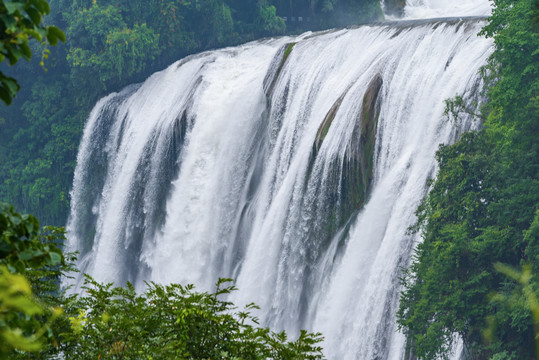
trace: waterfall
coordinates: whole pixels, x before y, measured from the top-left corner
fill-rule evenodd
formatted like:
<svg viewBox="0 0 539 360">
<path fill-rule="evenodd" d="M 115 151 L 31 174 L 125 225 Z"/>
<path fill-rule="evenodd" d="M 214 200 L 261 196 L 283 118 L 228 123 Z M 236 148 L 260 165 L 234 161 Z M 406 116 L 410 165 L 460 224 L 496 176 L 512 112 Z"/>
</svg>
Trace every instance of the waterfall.
<svg viewBox="0 0 539 360">
<path fill-rule="evenodd" d="M 406 18 L 427 18 L 444 17 L 467 16 L 488 16 L 491 12 L 491 3 L 487 0 L 454 0 L 450 1 L 444 0 L 407 0 L 404 12 Z"/>
<path fill-rule="evenodd" d="M 419 238 L 405 231 L 415 220 L 414 211 L 428 190 L 427 180 L 436 174 L 435 152 L 440 143 L 450 143 L 463 132 L 479 125 L 467 118 L 456 124 L 443 118 L 444 100 L 461 93 L 465 98 L 480 100 L 481 81 L 478 72 L 492 51 L 492 41 L 476 36 L 485 23 L 480 17 L 425 20 L 409 20 L 265 40 L 190 56 L 137 84 L 101 99 L 90 114 L 80 146 L 73 185 L 68 234 L 68 250 L 80 250 L 79 268 L 101 281 L 132 282 L 141 289 L 145 281 L 193 283 L 201 290 L 211 290 L 218 277 L 233 277 L 239 290 L 231 298 L 237 304 L 254 302 L 261 306 L 260 318 L 263 324 L 297 334 L 300 328 L 323 332 L 325 354 L 331 359 L 404 359 L 405 337 L 396 330 L 395 317 L 399 293 L 398 278 Z M 72 280 L 80 287 L 82 278 Z"/>
</svg>

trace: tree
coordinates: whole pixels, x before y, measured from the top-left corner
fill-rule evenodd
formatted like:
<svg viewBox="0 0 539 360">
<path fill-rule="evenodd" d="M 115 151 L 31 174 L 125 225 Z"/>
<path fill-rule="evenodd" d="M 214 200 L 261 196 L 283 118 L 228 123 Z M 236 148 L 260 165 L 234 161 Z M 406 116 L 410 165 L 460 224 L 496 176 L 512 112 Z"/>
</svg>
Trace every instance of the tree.
<svg viewBox="0 0 539 360">
<path fill-rule="evenodd" d="M 18 214 L 10 205 L 0 203 L 0 358 L 27 359 L 30 351 L 33 359 L 55 359 L 59 356 L 71 359 L 105 358 L 110 359 L 238 359 L 315 360 L 324 358 L 319 344 L 322 339 L 321 334 L 302 331 L 296 341 L 289 341 L 285 332 L 275 333 L 258 325 L 257 318 L 250 313 L 258 306 L 250 304 L 241 310 L 222 298 L 236 289 L 225 284 L 231 279 L 219 279 L 214 293 L 196 292 L 193 286 L 148 284 L 144 292 L 138 294 L 129 282 L 125 287 L 115 287 L 111 284 L 101 284 L 86 276 L 84 297 L 75 294 L 67 296 L 59 286 L 59 278 L 74 270 L 75 254 L 63 254 L 59 247 L 64 239 L 64 229 L 47 227 L 40 229 L 36 217 Z"/>
<path fill-rule="evenodd" d="M 33 216 L 17 214 L 10 205 L 0 202 L 0 357 L 13 356 L 19 351 L 39 351 L 42 346 L 41 339 L 44 335 L 50 337 L 49 325 L 61 312 L 33 298 L 31 284 L 24 275 L 33 279 L 34 290 L 45 297 L 57 289 L 59 269 L 66 263 L 55 239 L 62 232 L 52 228 L 49 235 L 40 232 L 38 221 Z M 50 12 L 49 4 L 44 0 L 24 0 L 2 1 L 0 3 L 0 63 L 7 59 L 10 65 L 14 65 L 21 57 L 29 61 L 32 55 L 29 41 L 33 38 L 39 42 L 56 45 L 58 40 L 65 41 L 65 34 L 55 26 L 45 26 L 41 24 L 42 17 Z M 16 79 L 0 72 L 0 97 L 8 106 L 20 87 Z"/>
<path fill-rule="evenodd" d="M 37 320 L 37 316 L 42 315 L 45 311 L 44 307 L 35 300 L 32 296 L 32 291 L 28 280 L 23 276 L 19 274 L 12 274 L 5 266 L 0 266 L 0 358 L 3 359 L 14 355 L 15 351 L 34 352 L 39 351 L 42 346 L 40 339 L 47 328 L 41 325 Z"/>
<path fill-rule="evenodd" d="M 274 5 L 269 5 L 267 1 L 262 0 L 258 2 L 257 6 L 259 15 L 256 21 L 259 28 L 265 32 L 271 34 L 281 34 L 285 32 L 286 26 L 284 20 L 276 15 L 276 9 Z"/>
<path fill-rule="evenodd" d="M 40 230 L 39 223 L 36 218 L 30 215 L 22 215 L 15 212 L 12 206 L 0 202 L 0 357 L 15 357 L 19 351 L 28 351 L 35 352 L 51 345 L 55 339 L 55 335 L 51 328 L 51 324 L 61 313 L 60 305 L 61 293 L 59 286 L 59 276 L 72 269 L 59 247 L 63 237 L 63 229 L 47 228 Z"/>
<path fill-rule="evenodd" d="M 486 87 L 487 101 L 481 110 L 483 123 L 483 130 L 466 134 L 454 144 L 441 146 L 437 154 L 439 171 L 429 193 L 417 211 L 418 222 L 412 230 L 421 232 L 423 240 L 402 280 L 404 288 L 398 314 L 398 322 L 408 337 L 410 346 L 419 358 L 428 359 L 447 356 L 454 334 L 460 334 L 473 358 L 507 358 L 534 359 L 534 323 L 523 295 L 509 307 L 498 301 L 490 301 L 494 293 L 497 298 L 510 297 L 519 287 L 496 270 L 494 263 L 504 263 L 517 269 L 528 263 L 533 274 L 539 274 L 539 264 L 537 238 L 537 211 L 539 207 L 539 107 L 539 29 L 533 24 L 538 10 L 536 0 L 496 0 L 494 12 L 482 33 L 487 36 L 494 37 L 496 48 L 483 71 Z M 537 276 L 532 276 L 528 288 L 537 291 L 539 283 Z M 448 102 L 448 111 L 456 114 L 454 106 L 461 106 L 462 100 Z M 490 332 L 487 339 L 484 335 L 488 327 Z M 497 326 L 489 326 L 493 320 Z"/>
<path fill-rule="evenodd" d="M 115 287 L 111 284 L 100 284 L 87 275 L 85 283 L 86 296 L 74 298 L 69 307 L 74 314 L 69 318 L 72 330 L 64 335 L 61 346 L 63 355 L 71 359 L 105 358 L 114 359 L 280 359 L 316 360 L 324 358 L 318 345 L 322 338 L 320 334 L 313 334 L 302 331 L 297 341 L 288 341 L 285 333 L 274 333 L 257 325 L 257 319 L 250 312 L 257 307 L 253 304 L 247 305 L 245 309 L 238 311 L 233 304 L 220 298 L 236 288 L 225 285 L 231 279 L 220 279 L 213 293 L 197 293 L 192 285 L 184 286 L 173 284 L 165 286 L 151 283 L 143 293 L 138 294 L 129 282 L 126 287 Z"/>
<path fill-rule="evenodd" d="M 65 43 L 65 35 L 60 29 L 55 26 L 46 26 L 41 24 L 44 15 L 49 14 L 50 10 L 49 3 L 45 0 L 20 0 L 6 1 L 2 0 L 0 3 L 0 63 L 7 59 L 10 65 L 14 65 L 21 57 L 29 62 L 32 53 L 29 42 L 32 38 L 39 42 L 47 42 L 52 45 L 56 45 L 59 39 Z M 9 105 L 20 87 L 17 80 L 0 72 L 0 97 L 5 103 Z"/>
</svg>

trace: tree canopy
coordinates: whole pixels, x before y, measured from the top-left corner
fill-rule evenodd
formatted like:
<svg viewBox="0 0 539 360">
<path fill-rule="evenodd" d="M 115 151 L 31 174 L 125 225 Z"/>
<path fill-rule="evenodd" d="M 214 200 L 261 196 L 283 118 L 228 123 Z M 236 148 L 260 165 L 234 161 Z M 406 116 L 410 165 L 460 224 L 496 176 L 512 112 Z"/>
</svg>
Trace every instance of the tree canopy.
<svg viewBox="0 0 539 360">
<path fill-rule="evenodd" d="M 29 61 L 32 55 L 32 51 L 29 42 L 32 38 L 39 42 L 48 43 L 55 46 L 59 40 L 65 42 L 66 38 L 64 33 L 56 26 L 46 26 L 42 24 L 42 20 L 43 16 L 50 13 L 50 8 L 47 0 L 14 0 L 12 1 L 0 1 L 0 62 L 8 61 L 9 65 L 15 65 L 20 58 Z M 16 79 L 0 72 L 0 99 L 9 105 L 20 87 Z"/>
<path fill-rule="evenodd" d="M 65 254 L 59 249 L 65 238 L 63 228 L 41 228 L 35 217 L 16 213 L 11 205 L 0 203 L 0 358 L 26 359 L 31 355 L 32 359 L 56 359 L 60 357 L 72 359 L 256 359 L 274 359 L 278 360 L 299 359 L 309 360 L 324 359 L 320 345 L 321 334 L 301 331 L 297 339 L 290 342 L 285 332 L 276 333 L 258 325 L 258 320 L 252 313 L 259 308 L 251 303 L 240 310 L 225 298 L 236 288 L 228 284 L 232 279 L 219 279 L 214 292 L 197 292 L 192 285 L 171 284 L 164 286 L 150 282 L 144 291 L 137 293 L 129 282 L 123 287 L 99 283 L 86 275 L 83 297 L 77 294 L 67 295 L 60 287 L 60 278 L 76 270 L 73 265 L 77 254 Z"/>
<path fill-rule="evenodd" d="M 420 358 L 431 359 L 439 356 L 446 357 L 455 333 L 461 336 L 470 354 L 479 358 L 528 359 L 534 358 L 536 334 L 529 304 L 520 284 L 512 281 L 495 267 L 496 262 L 519 268 L 528 263 L 533 274 L 529 288 L 537 291 L 539 268 L 537 227 L 539 203 L 539 95 L 539 29 L 536 22 L 538 10 L 535 0 L 495 0 L 495 10 L 481 34 L 494 38 L 496 48 L 483 72 L 486 85 L 486 101 L 481 109 L 483 128 L 479 131 L 466 134 L 454 144 L 441 146 L 437 154 L 439 171 L 429 193 L 418 210 L 418 222 L 413 230 L 421 232 L 423 237 L 410 267 L 403 278 L 404 289 L 399 310 L 399 323 L 410 339 L 409 344 Z"/>
</svg>

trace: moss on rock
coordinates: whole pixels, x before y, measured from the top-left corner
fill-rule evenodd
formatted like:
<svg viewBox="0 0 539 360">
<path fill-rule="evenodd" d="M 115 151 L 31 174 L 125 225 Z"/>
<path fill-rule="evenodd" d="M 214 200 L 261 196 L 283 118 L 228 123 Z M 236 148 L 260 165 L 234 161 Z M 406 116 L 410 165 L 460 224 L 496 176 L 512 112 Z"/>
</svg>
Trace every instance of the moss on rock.
<svg viewBox="0 0 539 360">
<path fill-rule="evenodd" d="M 332 209 L 323 230 L 326 234 L 322 236 L 329 238 L 348 221 L 353 214 L 362 208 L 367 200 L 372 181 L 376 134 L 380 105 L 378 100 L 383 81 L 379 74 L 369 84 L 362 100 L 362 109 L 358 119 L 351 119 L 355 124 L 351 141 L 344 159 L 340 160 L 336 159 L 331 166 L 335 169 L 329 172 L 331 174 L 328 183 L 333 185 L 329 187 L 334 192 L 327 195 L 331 203 L 328 208 Z M 318 130 L 311 155 L 309 170 L 310 174 L 319 150 L 347 93 L 346 91 L 333 105 L 326 115 Z"/>
<path fill-rule="evenodd" d="M 267 98 L 270 98 L 276 83 L 285 64 L 292 50 L 296 44 L 296 42 L 292 42 L 283 46 L 276 55 L 270 68 L 271 69 L 266 76 L 264 80 L 264 90 Z M 279 63 L 277 66 L 277 61 Z"/>
<path fill-rule="evenodd" d="M 317 153 L 322 143 L 325 138 L 334 119 L 336 114 L 340 107 L 344 98 L 349 90 L 348 88 L 337 100 L 332 106 L 326 115 L 324 119 L 317 132 L 315 140 L 314 148 L 314 152 Z"/>
</svg>

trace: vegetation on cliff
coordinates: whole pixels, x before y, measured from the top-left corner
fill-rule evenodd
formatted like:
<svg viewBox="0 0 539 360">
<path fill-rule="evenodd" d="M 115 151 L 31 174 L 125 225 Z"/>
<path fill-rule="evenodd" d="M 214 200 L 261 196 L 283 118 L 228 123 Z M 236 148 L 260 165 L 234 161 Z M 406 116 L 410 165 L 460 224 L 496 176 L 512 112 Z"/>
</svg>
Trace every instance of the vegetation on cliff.
<svg viewBox="0 0 539 360">
<path fill-rule="evenodd" d="M 404 286 L 399 313 L 399 324 L 408 336 L 411 349 L 420 359 L 446 358 L 455 334 L 459 334 L 472 358 L 531 359 L 537 356 L 533 296 L 539 289 L 539 107 L 539 16 L 537 0 L 494 0 L 496 8 L 482 34 L 495 38 L 496 49 L 484 71 L 487 98 L 479 113 L 484 128 L 465 135 L 454 144 L 441 146 L 437 154 L 439 171 L 429 193 L 418 210 L 418 221 L 411 231 L 421 232 L 423 240 L 402 280 Z M 3 43 L 2 61 L 31 60 L 1 73 L 0 97 L 8 104 L 21 87 L 11 107 L 0 107 L 0 197 L 36 215 L 47 223 L 63 224 L 68 214 L 68 197 L 82 125 L 97 97 L 143 78 L 186 54 L 293 30 L 314 29 L 379 18 L 379 3 L 371 0 L 310 2 L 219 0 L 162 0 L 153 2 L 116 0 L 51 0 L 49 9 L 39 0 L 1 2 L 0 12 L 15 21 L 15 27 L 24 30 Z M 288 342 L 285 336 L 249 324 L 251 310 L 239 311 L 218 296 L 233 289 L 218 287 L 216 293 L 196 293 L 191 287 L 150 285 L 145 293 L 137 296 L 131 287 L 117 288 L 88 279 L 88 298 L 65 297 L 58 287 L 58 277 L 72 266 L 58 248 L 64 232 L 55 228 L 40 230 L 36 218 L 18 214 L 10 206 L 0 205 L 0 356 L 25 358 L 31 350 L 36 358 L 51 358 L 62 352 L 79 359 L 89 354 L 103 358 L 155 357 L 169 353 L 179 357 L 246 358 L 320 358 L 319 335 L 303 333 L 296 342 Z M 48 49 L 64 36 L 49 21 L 66 30 L 67 44 Z M 370 177 L 371 163 L 363 161 L 362 179 Z M 48 41 L 41 50 L 27 40 L 31 38 Z M 457 119 L 461 101 L 449 102 Z M 372 149 L 371 139 L 364 138 L 364 147 Z M 365 116 L 375 120 L 374 107 Z M 43 53 L 42 58 L 30 57 L 30 53 Z M 165 306 L 164 299 L 174 301 L 174 306 Z M 205 336 L 191 342 L 193 334 Z M 521 274 L 510 267 L 524 269 Z"/>
<path fill-rule="evenodd" d="M 295 341 L 289 341 L 285 332 L 276 333 L 260 326 L 252 312 L 259 308 L 254 303 L 238 310 L 225 296 L 236 289 L 227 284 L 231 279 L 220 279 L 214 292 L 197 292 L 192 286 L 148 284 L 144 293 L 137 293 L 129 282 L 125 287 L 115 287 L 111 284 L 101 284 L 87 276 L 84 296 L 66 295 L 60 287 L 60 277 L 68 275 L 74 268 L 75 254 L 63 254 L 59 248 L 64 240 L 64 233 L 62 228 L 41 228 L 34 216 L 18 214 L 10 205 L 0 203 L 0 359 L 56 359 L 60 358 L 79 359 L 220 359 L 302 359 L 309 360 L 324 359 L 319 344 L 322 339 L 320 334 L 302 331 Z"/>
<path fill-rule="evenodd" d="M 462 338 L 472 358 L 521 359 L 535 359 L 536 334 L 528 299 L 521 286 L 496 269 L 495 263 L 502 263 L 518 269 L 527 264 L 533 273 L 527 289 L 538 291 L 539 257 L 539 141 L 539 53 L 538 2 L 533 0 L 495 0 L 495 11 L 481 34 L 494 38 L 496 48 L 484 70 L 487 100 L 480 112 L 483 128 L 479 131 L 466 134 L 454 144 L 441 146 L 437 154 L 439 171 L 430 191 L 417 212 L 418 221 L 413 231 L 421 231 L 423 242 L 418 247 L 411 266 L 403 278 L 404 289 L 399 312 L 399 323 L 410 339 L 410 344 L 416 354 L 423 359 L 446 357 L 455 333 Z M 452 113 L 458 115 L 460 101 L 450 102 Z"/>
</svg>

